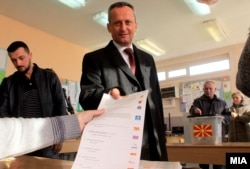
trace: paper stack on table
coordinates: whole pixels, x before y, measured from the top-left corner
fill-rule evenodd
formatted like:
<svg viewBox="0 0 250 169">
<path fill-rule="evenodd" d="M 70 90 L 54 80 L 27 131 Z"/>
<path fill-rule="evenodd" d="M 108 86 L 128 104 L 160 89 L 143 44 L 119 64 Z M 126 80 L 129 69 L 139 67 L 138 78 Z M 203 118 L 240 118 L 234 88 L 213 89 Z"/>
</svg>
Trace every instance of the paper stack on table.
<svg viewBox="0 0 250 169">
<path fill-rule="evenodd" d="M 140 163 L 139 169 L 182 169 L 182 167 L 180 163 L 181 162 L 166 162 L 160 161 L 162 162 L 154 161 L 149 161 L 141 160 Z"/>
</svg>

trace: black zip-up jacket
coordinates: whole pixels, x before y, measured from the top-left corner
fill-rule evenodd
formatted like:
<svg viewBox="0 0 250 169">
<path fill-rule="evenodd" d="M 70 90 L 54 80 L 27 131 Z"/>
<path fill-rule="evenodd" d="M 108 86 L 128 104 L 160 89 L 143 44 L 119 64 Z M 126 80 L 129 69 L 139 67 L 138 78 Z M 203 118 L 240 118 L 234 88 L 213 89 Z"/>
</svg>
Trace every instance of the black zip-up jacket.
<svg viewBox="0 0 250 169">
<path fill-rule="evenodd" d="M 35 63 L 34 68 L 32 76 L 33 76 L 38 89 L 39 97 L 41 104 L 42 111 L 41 117 L 46 117 L 66 115 L 66 110 L 65 99 L 63 93 L 61 84 L 59 79 L 57 75 L 52 71 L 48 69 L 43 69 L 39 68 Z M 17 71 L 8 77 L 4 78 L 0 86 L 0 117 L 22 117 L 21 111 L 22 105 L 22 101 L 24 93 L 24 82 L 23 74 Z"/>
<path fill-rule="evenodd" d="M 226 108 L 226 102 L 222 100 L 215 95 L 214 94 L 214 98 L 212 100 L 207 97 L 204 94 L 200 97 L 195 99 L 192 106 L 191 107 L 189 111 L 191 115 L 195 115 L 194 111 L 196 107 L 197 108 L 201 109 L 202 113 L 202 115 L 223 115 L 228 114 L 228 112 Z"/>
</svg>

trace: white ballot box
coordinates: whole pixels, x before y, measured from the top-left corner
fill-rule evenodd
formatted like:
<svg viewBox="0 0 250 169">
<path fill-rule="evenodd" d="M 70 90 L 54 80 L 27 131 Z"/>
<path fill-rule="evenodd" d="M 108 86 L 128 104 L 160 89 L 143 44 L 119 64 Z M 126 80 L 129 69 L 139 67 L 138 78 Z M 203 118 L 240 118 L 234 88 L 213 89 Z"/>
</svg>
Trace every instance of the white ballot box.
<svg viewBox="0 0 250 169">
<path fill-rule="evenodd" d="M 192 144 L 218 144 L 222 143 L 222 126 L 223 116 L 198 116 L 194 117 L 189 117 L 187 118 L 189 127 L 190 140 Z"/>
</svg>

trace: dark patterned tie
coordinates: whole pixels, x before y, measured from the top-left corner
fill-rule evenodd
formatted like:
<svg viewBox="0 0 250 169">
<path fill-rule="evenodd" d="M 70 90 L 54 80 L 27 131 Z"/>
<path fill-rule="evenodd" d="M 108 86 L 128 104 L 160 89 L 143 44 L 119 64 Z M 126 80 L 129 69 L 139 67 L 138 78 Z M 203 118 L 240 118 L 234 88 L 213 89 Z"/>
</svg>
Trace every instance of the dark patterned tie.
<svg viewBox="0 0 250 169">
<path fill-rule="evenodd" d="M 135 63 L 135 58 L 133 52 L 131 48 L 127 48 L 124 50 L 127 55 L 128 53 L 129 59 L 130 68 L 133 74 L 135 75 L 136 68 Z"/>
</svg>

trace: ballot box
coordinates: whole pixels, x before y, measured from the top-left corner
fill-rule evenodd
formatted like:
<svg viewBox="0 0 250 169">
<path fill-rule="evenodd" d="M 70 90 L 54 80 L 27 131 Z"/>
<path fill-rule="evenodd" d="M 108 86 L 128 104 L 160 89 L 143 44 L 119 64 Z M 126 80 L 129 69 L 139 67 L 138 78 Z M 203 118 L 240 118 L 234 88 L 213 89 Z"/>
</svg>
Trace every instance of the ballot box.
<svg viewBox="0 0 250 169">
<path fill-rule="evenodd" d="M 221 144 L 222 142 L 222 126 L 223 116 L 215 115 L 217 116 L 191 116 L 187 117 L 187 119 L 190 137 L 190 143 L 193 144 Z"/>
</svg>

